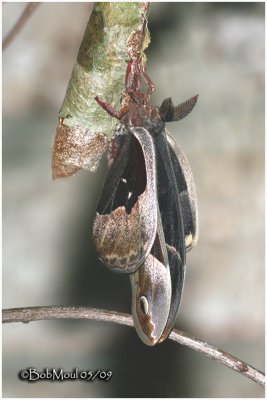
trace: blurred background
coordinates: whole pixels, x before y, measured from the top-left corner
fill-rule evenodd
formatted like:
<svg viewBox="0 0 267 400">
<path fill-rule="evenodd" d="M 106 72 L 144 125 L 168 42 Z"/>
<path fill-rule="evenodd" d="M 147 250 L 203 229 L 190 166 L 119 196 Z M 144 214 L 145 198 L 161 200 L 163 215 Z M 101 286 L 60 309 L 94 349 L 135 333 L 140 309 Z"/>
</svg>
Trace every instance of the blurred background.
<svg viewBox="0 0 267 400">
<path fill-rule="evenodd" d="M 198 93 L 200 98 L 194 111 L 187 119 L 167 127 L 175 137 L 188 157 L 194 174 L 198 197 L 200 232 L 198 246 L 187 255 L 187 273 L 183 298 L 176 327 L 229 352 L 259 369 L 264 370 L 264 3 L 152 3 L 149 17 L 149 25 L 152 41 L 148 51 L 148 71 L 156 86 L 153 102 L 157 105 L 168 96 L 177 104 Z M 42 3 L 18 36 L 3 54 L 3 304 L 4 308 L 58 304 L 88 306 L 131 313 L 131 291 L 128 277 L 108 271 L 97 259 L 91 238 L 93 218 L 106 170 L 104 159 L 96 174 L 83 171 L 73 177 L 52 182 L 50 165 L 52 144 L 57 118 L 93 3 Z M 132 328 L 94 321 L 54 321 L 3 325 L 3 397 L 264 397 L 264 389 L 257 384 L 194 351 L 169 341 L 153 348 L 145 347 Z M 18 371 L 31 366 L 41 370 L 45 367 L 61 367 L 68 371 L 75 367 L 87 370 L 101 369 L 114 371 L 110 382 L 64 382 L 28 384 L 17 379 Z M 25 3 L 3 3 L 3 36 L 7 34 L 25 7 Z"/>
</svg>

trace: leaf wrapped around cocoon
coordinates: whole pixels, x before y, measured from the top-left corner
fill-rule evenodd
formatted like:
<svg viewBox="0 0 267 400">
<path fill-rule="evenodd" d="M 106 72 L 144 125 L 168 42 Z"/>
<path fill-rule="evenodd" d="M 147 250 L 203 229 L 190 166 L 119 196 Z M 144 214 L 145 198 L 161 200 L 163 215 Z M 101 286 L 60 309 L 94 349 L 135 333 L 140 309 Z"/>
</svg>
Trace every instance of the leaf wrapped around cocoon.
<svg viewBox="0 0 267 400">
<path fill-rule="evenodd" d="M 126 62 L 135 45 L 140 50 L 143 64 L 146 60 L 143 52 L 149 42 L 149 35 L 148 30 L 143 28 L 148 9 L 148 3 L 142 2 L 103 2 L 95 4 L 86 29 L 72 73 L 63 104 L 60 111 L 56 134 L 53 146 L 52 165 L 52 174 L 54 178 L 72 175 L 81 168 L 93 171 L 97 168 L 99 160 L 106 149 L 116 123 L 98 104 L 95 100 L 95 96 L 99 96 L 115 108 L 119 108 L 122 94 L 124 93 L 124 85 Z"/>
</svg>

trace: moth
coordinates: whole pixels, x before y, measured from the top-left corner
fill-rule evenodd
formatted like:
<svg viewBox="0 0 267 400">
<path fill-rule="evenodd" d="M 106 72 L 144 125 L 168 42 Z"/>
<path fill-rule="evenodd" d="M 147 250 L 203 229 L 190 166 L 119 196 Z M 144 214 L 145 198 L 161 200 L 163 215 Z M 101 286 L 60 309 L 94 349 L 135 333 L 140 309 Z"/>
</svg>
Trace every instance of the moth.
<svg viewBox="0 0 267 400">
<path fill-rule="evenodd" d="M 153 345 L 165 339 L 173 328 L 181 299 L 185 273 L 186 249 L 192 247 L 196 239 L 196 204 L 191 182 L 186 175 L 190 176 L 191 171 L 188 163 L 184 166 L 185 157 L 180 157 L 175 142 L 166 131 L 165 122 L 178 121 L 190 113 L 198 98 L 195 96 L 175 108 L 170 98 L 163 101 L 161 107 L 153 107 L 150 103 L 151 86 L 146 93 L 141 92 L 140 77 L 140 68 L 130 69 L 133 64 L 128 63 L 126 75 L 126 93 L 123 109 L 118 113 L 97 97 L 96 100 L 106 111 L 120 120 L 112 139 L 109 154 L 109 169 L 98 205 L 93 228 L 93 237 L 99 257 L 112 271 L 130 273 L 132 292 L 132 311 L 137 333 L 146 344 Z M 145 82 L 151 82 L 145 74 Z"/>
</svg>

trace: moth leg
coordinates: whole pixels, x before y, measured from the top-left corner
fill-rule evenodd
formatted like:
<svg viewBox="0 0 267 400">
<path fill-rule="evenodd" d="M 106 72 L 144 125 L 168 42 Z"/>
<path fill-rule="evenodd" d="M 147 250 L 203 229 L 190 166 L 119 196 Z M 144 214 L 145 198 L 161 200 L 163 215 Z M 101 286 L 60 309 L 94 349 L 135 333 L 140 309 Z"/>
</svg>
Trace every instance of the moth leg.
<svg viewBox="0 0 267 400">
<path fill-rule="evenodd" d="M 117 118 L 118 120 L 122 119 L 122 118 L 128 111 L 128 107 L 124 107 L 117 111 L 110 105 L 101 100 L 97 95 L 95 98 L 95 99 L 100 106 L 110 115 L 113 117 Z"/>
<path fill-rule="evenodd" d="M 125 78 L 125 84 L 126 92 L 129 94 L 133 92 L 139 92 L 141 88 L 139 63 L 138 65 L 137 60 L 130 60 L 127 65 L 126 73 Z"/>
<path fill-rule="evenodd" d="M 167 122 L 172 122 L 180 120 L 186 117 L 193 109 L 195 105 L 198 98 L 198 95 L 196 95 L 175 107 L 173 105 L 171 98 L 165 99 L 162 103 L 159 109 L 159 111 L 162 121 Z"/>
<path fill-rule="evenodd" d="M 147 91 L 146 95 L 149 99 L 151 97 L 150 96 L 153 92 L 155 88 L 153 83 L 148 74 L 145 67 L 140 66 L 140 60 L 136 59 L 134 60 L 130 60 L 128 63 L 126 71 L 125 80 L 125 85 L 127 93 L 129 94 L 133 92 L 140 92 L 141 88 L 141 79 L 140 77 L 142 76 L 147 86 Z"/>
<path fill-rule="evenodd" d="M 143 77 L 145 82 L 147 85 L 147 96 L 149 96 L 154 92 L 155 88 L 155 87 L 146 70 L 146 67 L 143 67 L 142 70 Z"/>
</svg>

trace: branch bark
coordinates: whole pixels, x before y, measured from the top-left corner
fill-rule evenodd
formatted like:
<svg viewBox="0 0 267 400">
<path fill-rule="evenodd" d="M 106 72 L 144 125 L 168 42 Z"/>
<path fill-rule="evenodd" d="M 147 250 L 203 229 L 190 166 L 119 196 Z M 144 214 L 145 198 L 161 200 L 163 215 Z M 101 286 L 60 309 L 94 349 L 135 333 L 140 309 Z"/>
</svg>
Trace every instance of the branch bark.
<svg viewBox="0 0 267 400">
<path fill-rule="evenodd" d="M 128 326 L 134 326 L 133 321 L 131 316 L 127 314 L 111 311 L 85 307 L 57 306 L 47 306 L 43 307 L 34 307 L 22 308 L 4 309 L 2 314 L 3 318 L 2 323 L 21 322 L 27 322 L 39 320 L 62 319 L 87 319 L 99 321 L 111 322 Z M 193 337 L 190 334 L 174 329 L 169 337 L 169 339 L 186 346 L 207 356 L 217 361 L 252 380 L 264 386 L 265 384 L 265 374 L 252 366 L 224 351 L 220 350 L 209 344 Z"/>
<path fill-rule="evenodd" d="M 15 38 L 21 30 L 35 10 L 41 3 L 36 2 L 32 2 L 27 4 L 23 12 L 11 30 L 4 39 L 2 43 L 2 50 L 4 51 L 10 44 Z"/>
</svg>

